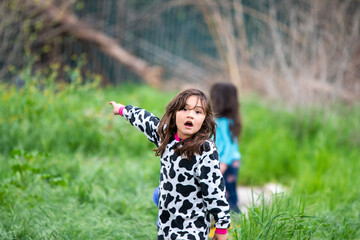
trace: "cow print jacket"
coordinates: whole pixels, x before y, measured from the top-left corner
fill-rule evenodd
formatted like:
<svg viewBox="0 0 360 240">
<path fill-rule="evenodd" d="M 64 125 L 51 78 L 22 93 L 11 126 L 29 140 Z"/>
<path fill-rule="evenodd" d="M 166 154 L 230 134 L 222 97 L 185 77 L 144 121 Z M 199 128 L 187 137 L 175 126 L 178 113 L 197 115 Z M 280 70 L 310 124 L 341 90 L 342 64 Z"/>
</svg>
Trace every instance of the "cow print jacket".
<svg viewBox="0 0 360 240">
<path fill-rule="evenodd" d="M 173 136 L 170 141 L 161 157 L 161 165 L 159 195 L 159 214 L 158 239 L 186 239 L 207 240 L 210 228 L 210 213 L 214 216 L 216 228 L 228 228 L 230 224 L 229 206 L 226 200 L 224 182 L 220 171 L 217 150 L 213 142 L 209 140 L 205 142 L 200 155 L 196 155 L 189 160 L 174 153 L 174 146 L 178 141 Z M 146 135 L 148 139 L 158 147 L 160 140 L 157 130 L 160 120 L 152 114 L 140 108 L 129 105 L 124 108 L 122 113 L 124 118 Z"/>
</svg>

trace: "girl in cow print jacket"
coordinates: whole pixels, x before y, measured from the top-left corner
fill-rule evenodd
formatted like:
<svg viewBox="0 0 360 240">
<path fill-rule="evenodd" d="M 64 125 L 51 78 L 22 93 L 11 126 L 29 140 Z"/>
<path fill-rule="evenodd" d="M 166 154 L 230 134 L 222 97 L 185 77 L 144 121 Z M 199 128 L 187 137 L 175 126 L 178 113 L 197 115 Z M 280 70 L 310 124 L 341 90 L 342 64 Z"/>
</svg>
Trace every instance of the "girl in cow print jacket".
<svg viewBox="0 0 360 240">
<path fill-rule="evenodd" d="M 204 240 L 208 238 L 210 227 L 210 214 L 214 215 L 216 231 L 213 240 L 227 240 L 227 229 L 230 225 L 229 205 L 225 197 L 224 181 L 219 168 L 218 152 L 211 138 L 215 135 L 215 123 L 209 99 L 202 91 L 195 89 L 189 89 L 179 93 L 167 106 L 166 112 L 161 120 L 143 109 L 129 105 L 127 106 L 112 101 L 114 114 L 120 114 L 134 126 L 144 133 L 150 141 L 157 145 L 156 155 L 161 156 L 161 166 L 159 192 L 159 215 L 158 240 L 178 239 L 185 240 L 191 239 Z"/>
</svg>

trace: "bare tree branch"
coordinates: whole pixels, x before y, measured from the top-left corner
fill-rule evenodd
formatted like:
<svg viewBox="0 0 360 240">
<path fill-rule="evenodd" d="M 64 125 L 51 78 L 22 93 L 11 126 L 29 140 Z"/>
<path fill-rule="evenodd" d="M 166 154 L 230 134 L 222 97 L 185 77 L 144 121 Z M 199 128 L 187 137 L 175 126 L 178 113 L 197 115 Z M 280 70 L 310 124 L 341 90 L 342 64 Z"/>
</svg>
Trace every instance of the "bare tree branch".
<svg viewBox="0 0 360 240">
<path fill-rule="evenodd" d="M 56 6 L 50 1 L 36 1 L 28 0 L 27 4 L 41 10 L 53 23 L 60 24 L 64 32 L 65 32 L 81 40 L 89 42 L 97 45 L 101 51 L 128 67 L 136 74 L 141 77 L 144 81 L 153 86 L 157 86 L 161 83 L 162 68 L 157 66 L 150 66 L 146 61 L 135 56 L 127 51 L 118 44 L 118 41 L 91 27 L 77 18 L 75 15 L 63 9 L 61 9 Z"/>
</svg>

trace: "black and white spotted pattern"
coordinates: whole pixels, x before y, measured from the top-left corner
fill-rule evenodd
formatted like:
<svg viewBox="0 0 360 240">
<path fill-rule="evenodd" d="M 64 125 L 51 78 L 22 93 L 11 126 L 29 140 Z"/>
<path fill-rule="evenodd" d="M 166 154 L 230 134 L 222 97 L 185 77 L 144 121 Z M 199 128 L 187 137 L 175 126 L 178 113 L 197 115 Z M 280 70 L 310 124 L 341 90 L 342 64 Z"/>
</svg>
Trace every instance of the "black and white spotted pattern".
<svg viewBox="0 0 360 240">
<path fill-rule="evenodd" d="M 220 172 L 217 149 L 212 141 L 206 141 L 203 145 L 200 154 L 195 156 L 189 160 L 174 153 L 173 145 L 178 141 L 173 137 L 167 146 L 165 151 L 161 157 L 161 165 L 159 195 L 159 222 L 158 239 L 165 240 L 171 239 L 182 240 L 182 239 L 207 240 L 210 228 L 210 213 L 214 216 L 216 228 L 228 228 L 230 224 L 229 206 L 225 197 L 225 190 L 224 181 Z M 160 139 L 157 132 L 157 128 L 160 120 L 152 114 L 142 109 L 129 105 L 124 108 L 123 115 L 126 120 L 145 134 L 150 141 L 159 146 Z"/>
</svg>

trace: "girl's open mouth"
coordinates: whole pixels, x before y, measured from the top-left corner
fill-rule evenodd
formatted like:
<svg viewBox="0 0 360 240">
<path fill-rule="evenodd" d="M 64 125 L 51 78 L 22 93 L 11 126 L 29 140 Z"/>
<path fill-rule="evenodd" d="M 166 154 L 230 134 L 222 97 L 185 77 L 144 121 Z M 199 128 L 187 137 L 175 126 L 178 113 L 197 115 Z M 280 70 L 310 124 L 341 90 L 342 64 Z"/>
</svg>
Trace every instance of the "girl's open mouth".
<svg viewBox="0 0 360 240">
<path fill-rule="evenodd" d="M 192 122 L 189 121 L 185 123 L 185 126 L 190 127 L 194 126 L 193 125 Z"/>
</svg>

